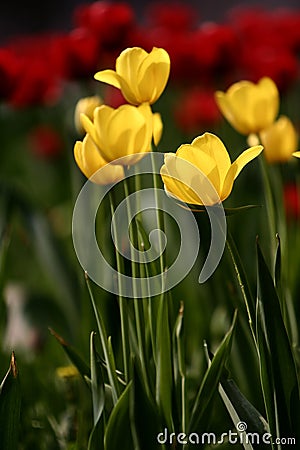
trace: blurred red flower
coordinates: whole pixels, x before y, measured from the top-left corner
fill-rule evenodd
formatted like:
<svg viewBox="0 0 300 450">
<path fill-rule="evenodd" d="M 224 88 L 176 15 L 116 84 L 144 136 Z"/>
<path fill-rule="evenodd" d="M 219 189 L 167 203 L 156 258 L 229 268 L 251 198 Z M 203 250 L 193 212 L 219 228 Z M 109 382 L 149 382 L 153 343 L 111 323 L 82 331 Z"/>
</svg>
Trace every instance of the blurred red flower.
<svg viewBox="0 0 300 450">
<path fill-rule="evenodd" d="M 284 203 L 287 219 L 292 220 L 292 219 L 296 220 L 300 218 L 300 194 L 299 187 L 294 183 L 289 183 L 284 186 Z"/>
<path fill-rule="evenodd" d="M 250 45 L 241 52 L 241 73 L 250 80 L 256 82 L 262 77 L 267 76 L 271 78 L 275 83 L 280 91 L 286 90 L 292 84 L 297 80 L 299 71 L 297 58 L 289 49 L 270 46 L 262 44 L 258 46 Z"/>
<path fill-rule="evenodd" d="M 165 1 L 160 3 L 155 2 L 147 9 L 146 16 L 147 23 L 150 28 L 155 27 L 167 29 L 176 33 L 180 30 L 181 33 L 193 30 L 199 19 L 198 11 L 190 5 L 180 2 L 175 2 Z"/>
<path fill-rule="evenodd" d="M 176 123 L 181 130 L 187 134 L 191 134 L 195 132 L 200 132 L 207 128 L 214 128 L 222 117 L 216 104 L 213 91 L 207 89 L 203 90 L 197 87 L 195 87 L 186 92 L 182 98 L 178 102 L 174 112 L 174 116 Z"/>
<path fill-rule="evenodd" d="M 60 155 L 63 149 L 63 142 L 61 137 L 59 133 L 50 125 L 39 125 L 30 132 L 28 136 L 28 143 L 30 151 L 35 155 L 41 158 L 46 159 L 53 159 Z"/>
<path fill-rule="evenodd" d="M 296 26 L 300 29 L 299 15 L 295 14 L 294 19 L 289 15 L 280 16 L 280 10 L 271 13 L 260 8 L 236 8 L 230 14 L 231 21 L 230 22 L 231 26 L 236 32 L 239 37 L 239 45 L 237 51 L 239 57 L 237 78 L 246 78 L 255 82 L 264 76 L 268 76 L 273 79 L 280 90 L 285 90 L 296 80 L 299 74 L 297 55 L 295 49 L 300 41 L 298 36 L 299 31 L 295 32 L 294 27 Z"/>
<path fill-rule="evenodd" d="M 2 48 L 0 51 L 0 81 L 1 79 L 0 88 L 0 99 L 4 100 L 11 97 L 16 83 L 20 65 L 17 56 L 10 49 Z"/>
<path fill-rule="evenodd" d="M 92 74 L 98 70 L 100 55 L 100 44 L 99 39 L 95 35 L 84 28 L 76 28 L 67 34 L 61 35 L 54 41 L 52 42 L 51 53 L 59 74 L 66 79 L 72 79 L 91 78 Z"/>
<path fill-rule="evenodd" d="M 198 72 L 200 76 L 206 74 L 206 78 L 209 79 L 213 76 L 218 77 L 221 72 L 224 77 L 227 70 L 234 71 L 237 57 L 236 52 L 238 44 L 237 36 L 232 28 L 226 25 L 222 25 L 212 22 L 206 22 L 201 25 L 198 30 L 194 33 L 192 41 L 192 48 L 194 52 L 194 58 L 196 59 L 198 67 Z"/>
<path fill-rule="evenodd" d="M 96 1 L 88 5 L 84 4 L 76 8 L 73 15 L 75 26 L 80 28 L 84 28 L 100 40 L 104 49 L 107 50 L 123 49 L 127 46 L 126 37 L 131 30 L 135 22 L 135 15 L 133 10 L 130 5 L 124 2 L 118 2 L 114 3 L 106 1 Z"/>
<path fill-rule="evenodd" d="M 61 94 L 61 82 L 53 56 L 51 52 L 51 43 L 58 37 L 54 34 L 44 34 L 46 35 L 21 36 L 14 39 L 7 45 L 4 51 L 9 52 L 10 56 L 6 62 L 6 65 L 12 72 L 10 79 L 10 88 L 6 94 L 6 99 L 13 107 L 23 107 L 41 104 L 52 104 L 56 102 Z"/>
</svg>

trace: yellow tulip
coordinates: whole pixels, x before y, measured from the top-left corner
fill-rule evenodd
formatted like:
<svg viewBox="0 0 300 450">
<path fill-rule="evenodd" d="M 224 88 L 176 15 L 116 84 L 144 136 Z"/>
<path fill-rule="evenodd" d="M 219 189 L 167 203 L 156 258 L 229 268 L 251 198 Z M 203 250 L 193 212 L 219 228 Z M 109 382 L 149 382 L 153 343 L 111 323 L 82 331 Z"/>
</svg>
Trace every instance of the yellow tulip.
<svg viewBox="0 0 300 450">
<path fill-rule="evenodd" d="M 84 114 L 92 120 L 93 118 L 93 114 L 96 107 L 98 107 L 103 104 L 102 100 L 99 96 L 95 95 L 95 96 L 86 97 L 79 100 L 76 105 L 74 115 L 74 119 L 75 127 L 77 131 L 79 134 L 83 134 L 84 132 L 80 119 L 80 117 L 82 113 Z"/>
<path fill-rule="evenodd" d="M 123 166 L 119 165 L 108 164 L 100 154 L 97 148 L 89 134 L 87 134 L 82 141 L 76 141 L 74 148 L 74 155 L 76 163 L 85 176 L 95 183 L 97 184 L 104 185 L 121 181 L 124 177 L 124 170 Z M 103 169 L 102 170 L 98 172 L 99 169 Z"/>
<path fill-rule="evenodd" d="M 95 109 L 94 114 L 94 120 L 92 121 L 84 114 L 81 115 L 81 122 L 85 130 L 91 137 L 103 158 L 108 162 L 112 162 L 119 158 L 129 156 L 124 161 L 124 165 L 131 165 L 135 163 L 143 156 L 140 154 L 151 151 L 152 137 L 157 145 L 161 135 L 162 125 L 159 115 L 153 114 L 150 105 L 145 103 L 137 107 L 132 105 L 123 105 L 116 109 L 103 105 Z"/>
<path fill-rule="evenodd" d="M 242 134 L 247 135 L 251 133 L 257 133 L 271 125 L 276 118 L 279 108 L 279 95 L 278 90 L 274 82 L 269 77 L 264 77 L 256 84 L 249 81 L 241 81 L 234 84 L 225 93 L 218 90 L 215 94 L 216 101 L 221 112 L 228 121 L 236 130 Z"/>
<path fill-rule="evenodd" d="M 146 102 L 152 104 L 158 99 L 164 90 L 168 80 L 170 71 L 170 58 L 167 52 L 163 49 L 154 47 L 150 53 L 139 47 L 135 47 L 124 50 L 116 60 L 116 70 L 103 70 L 95 74 L 95 79 L 111 85 L 121 90 L 123 95 L 129 104 L 137 105 Z"/>
<path fill-rule="evenodd" d="M 180 146 L 176 153 L 167 153 L 165 156 L 165 162 L 161 169 L 161 174 L 167 193 L 184 202 L 190 204 L 211 206 L 225 200 L 230 194 L 232 190 L 234 181 L 244 166 L 260 154 L 263 149 L 262 145 L 259 145 L 246 149 L 232 164 L 228 153 L 223 143 L 216 135 L 209 133 L 206 133 L 194 139 L 191 144 L 184 144 Z"/>
<path fill-rule="evenodd" d="M 58 378 L 68 379 L 69 378 L 79 378 L 80 374 L 76 367 L 72 365 L 68 365 L 70 366 L 62 366 L 57 368 L 56 370 L 56 374 Z"/>
<path fill-rule="evenodd" d="M 280 163 L 285 162 L 290 159 L 293 153 L 297 150 L 298 138 L 296 130 L 294 126 L 289 118 L 285 116 L 281 116 L 277 121 L 272 124 L 267 128 L 263 130 L 259 133 L 260 140 L 264 148 L 264 154 L 266 159 L 268 163 Z"/>
</svg>

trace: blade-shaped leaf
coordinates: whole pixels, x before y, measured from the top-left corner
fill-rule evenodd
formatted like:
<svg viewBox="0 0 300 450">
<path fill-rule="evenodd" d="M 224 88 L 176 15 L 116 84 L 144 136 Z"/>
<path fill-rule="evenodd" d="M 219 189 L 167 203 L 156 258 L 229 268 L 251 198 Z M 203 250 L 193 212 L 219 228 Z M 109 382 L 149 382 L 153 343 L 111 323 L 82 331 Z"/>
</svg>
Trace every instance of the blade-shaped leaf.
<svg viewBox="0 0 300 450">
<path fill-rule="evenodd" d="M 181 303 L 177 319 L 175 323 L 173 334 L 173 352 L 174 356 L 173 359 L 174 381 L 176 386 L 176 390 L 177 402 L 179 406 L 181 418 L 181 428 L 182 432 L 186 432 L 186 426 L 188 419 L 188 415 L 189 411 L 188 404 L 186 382 L 186 368 L 185 357 L 184 334 L 184 322 L 183 318 L 184 314 L 184 307 L 183 303 Z"/>
<path fill-rule="evenodd" d="M 270 384 L 273 385 L 276 407 L 275 411 L 273 402 L 269 403 L 271 392 L 266 397 L 266 405 L 271 431 L 274 435 L 279 432 L 281 436 L 297 436 L 299 430 L 300 414 L 299 388 L 296 368 L 293 356 L 292 348 L 283 319 L 280 304 L 273 280 L 259 246 L 257 243 L 257 261 L 258 283 L 257 294 L 258 310 L 257 324 L 258 322 L 257 338 L 259 346 L 262 374 L 262 382 L 264 393 L 270 390 Z M 276 430 L 272 429 L 272 424 L 277 424 Z"/>
<path fill-rule="evenodd" d="M 198 429 L 202 419 L 207 410 L 208 407 L 213 396 L 216 392 L 223 372 L 224 367 L 230 351 L 233 333 L 236 322 L 237 313 L 235 312 L 232 324 L 230 328 L 216 352 L 206 372 L 197 395 L 193 408 L 189 427 L 189 431 L 192 432 Z"/>
<path fill-rule="evenodd" d="M 157 438 L 162 431 L 162 423 L 157 407 L 154 402 L 147 394 L 146 388 L 143 382 L 143 378 L 135 363 L 134 365 L 133 382 L 130 398 L 130 412 L 132 427 L 134 446 L 134 450 L 153 450 L 165 448 L 159 444 Z"/>
<path fill-rule="evenodd" d="M 0 386 L 0 450 L 14 450 L 18 448 L 18 440 L 21 403 L 21 394 L 18 371 L 14 353 L 12 353 L 10 365 L 9 369 Z"/>
<path fill-rule="evenodd" d="M 116 404 L 113 409 L 107 424 L 105 435 L 105 450 L 120 450 L 122 447 L 122 450 L 131 450 L 134 448 L 132 438 L 130 418 L 129 410 L 130 392 L 132 389 L 132 382 L 130 382 L 119 398 Z"/>
<path fill-rule="evenodd" d="M 156 347 L 157 368 L 156 389 L 156 401 L 169 429 L 173 430 L 172 405 L 172 399 L 173 379 L 172 366 L 171 343 L 171 333 L 169 328 L 168 305 L 168 300 L 166 297 L 162 296 L 159 304 Z"/>
<path fill-rule="evenodd" d="M 87 377 L 89 380 L 91 376 L 89 367 L 76 350 L 64 340 L 61 336 L 56 333 L 53 329 L 49 328 L 50 333 L 54 336 L 62 347 L 66 354 L 77 369 L 85 381 L 86 381 Z"/>
<path fill-rule="evenodd" d="M 241 420 L 247 424 L 247 430 L 250 432 L 256 432 L 262 435 L 264 433 L 269 432 L 269 427 L 266 421 L 261 414 L 248 400 L 242 393 L 237 386 L 233 380 L 227 379 L 229 380 L 223 380 L 221 384 L 223 391 L 238 415 L 240 420 Z M 227 407 L 226 401 L 224 399 L 222 395 L 221 395 L 226 406 Z"/>
<path fill-rule="evenodd" d="M 220 384 L 219 388 L 219 392 L 222 399 L 233 422 L 237 430 L 239 430 L 239 424 L 243 424 L 248 425 L 247 422 L 243 422 L 238 414 L 236 410 L 226 393 L 221 384 Z M 253 450 L 251 443 L 247 441 L 245 431 L 240 431 L 239 433 L 242 438 L 243 446 L 245 450 Z"/>
<path fill-rule="evenodd" d="M 103 411 L 105 398 L 104 389 L 104 382 L 101 378 L 101 369 L 100 365 L 97 361 L 96 353 L 95 348 L 95 334 L 93 331 L 90 336 L 90 353 L 91 375 L 91 384 L 92 398 L 93 410 L 94 426 L 97 424 Z"/>
<path fill-rule="evenodd" d="M 112 349 L 110 339 L 108 339 L 103 319 L 97 307 L 94 296 L 92 291 L 87 273 L 85 273 L 85 277 L 93 309 L 95 317 L 97 324 L 99 335 L 101 341 L 102 349 L 104 354 L 104 358 L 106 363 L 108 376 L 110 385 L 112 389 L 112 393 L 114 404 L 116 404 L 118 399 L 120 390 L 116 371 L 114 355 Z"/>
</svg>

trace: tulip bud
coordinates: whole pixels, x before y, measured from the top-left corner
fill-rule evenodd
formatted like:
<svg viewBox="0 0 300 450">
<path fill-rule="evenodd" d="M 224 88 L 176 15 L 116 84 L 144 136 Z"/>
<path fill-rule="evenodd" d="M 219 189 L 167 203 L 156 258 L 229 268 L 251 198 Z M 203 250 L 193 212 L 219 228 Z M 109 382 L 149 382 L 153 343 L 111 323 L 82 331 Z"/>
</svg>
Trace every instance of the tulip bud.
<svg viewBox="0 0 300 450">
<path fill-rule="evenodd" d="M 220 110 L 229 123 L 240 133 L 246 135 L 253 133 L 258 133 L 272 124 L 277 116 L 279 108 L 279 95 L 278 90 L 274 82 L 269 77 L 264 77 L 256 84 L 249 81 L 241 81 L 234 84 L 225 92 L 217 91 L 215 97 Z"/>
<path fill-rule="evenodd" d="M 137 105 L 144 103 L 154 104 L 161 95 L 164 90 L 168 80 L 170 71 L 170 58 L 168 54 L 164 49 L 154 47 L 149 54 L 144 49 L 137 47 L 132 48 L 128 48 L 122 52 L 116 61 L 116 70 L 103 70 L 95 74 L 95 79 L 111 85 L 121 90 L 124 97 L 130 104 Z"/>
<path fill-rule="evenodd" d="M 292 157 L 292 153 L 296 151 L 298 142 L 298 138 L 297 133 L 294 126 L 288 117 L 282 115 L 279 119 L 267 128 L 261 131 L 259 134 L 261 142 L 265 149 L 264 154 L 266 159 L 268 163 L 282 163 L 287 161 Z"/>
<path fill-rule="evenodd" d="M 98 96 L 93 96 L 89 97 L 81 98 L 77 103 L 75 108 L 74 117 L 75 127 L 79 135 L 80 134 L 84 134 L 84 130 L 81 123 L 80 118 L 80 117 L 82 113 L 84 114 L 92 120 L 93 120 L 93 116 L 95 108 L 100 106 L 103 103 L 101 98 Z"/>
</svg>

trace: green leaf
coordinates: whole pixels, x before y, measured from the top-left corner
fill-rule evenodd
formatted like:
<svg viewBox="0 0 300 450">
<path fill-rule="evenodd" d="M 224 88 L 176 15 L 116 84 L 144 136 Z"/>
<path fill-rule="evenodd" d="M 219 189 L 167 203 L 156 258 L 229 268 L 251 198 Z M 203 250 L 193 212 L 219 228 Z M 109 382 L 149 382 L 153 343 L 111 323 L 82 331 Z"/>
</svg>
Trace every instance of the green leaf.
<svg viewBox="0 0 300 450">
<path fill-rule="evenodd" d="M 275 285 L 277 289 L 278 292 L 281 292 L 281 277 L 282 267 L 281 248 L 281 243 L 279 235 L 277 233 L 276 237 L 277 241 L 277 246 L 275 258 Z"/>
<path fill-rule="evenodd" d="M 265 398 L 266 408 L 271 431 L 272 435 L 296 437 L 299 433 L 300 413 L 299 388 L 296 368 L 293 356 L 292 348 L 284 322 L 276 289 L 274 285 L 273 280 L 259 246 L 257 242 L 257 270 L 258 276 L 257 299 L 257 339 L 260 353 L 262 385 Z M 275 401 L 271 398 L 274 397 Z"/>
<path fill-rule="evenodd" d="M 159 444 L 157 440 L 158 433 L 161 433 L 163 428 L 158 411 L 153 399 L 148 397 L 143 378 L 136 364 L 134 362 L 133 384 L 130 396 L 130 413 L 134 446 L 134 450 L 153 450 L 165 448 Z"/>
<path fill-rule="evenodd" d="M 91 385 L 92 397 L 93 411 L 94 425 L 95 427 L 100 418 L 104 408 L 105 394 L 104 385 L 104 381 L 100 379 L 102 378 L 100 365 L 97 361 L 96 353 L 95 348 L 95 334 L 93 331 L 90 336 L 90 353 L 91 375 Z"/>
<path fill-rule="evenodd" d="M 132 382 L 130 382 L 119 398 L 116 404 L 113 409 L 107 424 L 105 435 L 105 450 L 131 450 L 134 448 L 132 438 L 130 416 L 130 409 L 129 405 L 130 397 L 130 393 L 132 389 Z"/>
<path fill-rule="evenodd" d="M 176 386 L 176 390 L 177 402 L 180 407 L 181 419 L 181 431 L 184 432 L 186 431 L 186 426 L 188 419 L 188 411 L 189 413 L 188 405 L 186 383 L 186 368 L 185 357 L 184 334 L 184 307 L 183 303 L 181 303 L 179 311 L 176 322 L 174 327 L 173 338 L 173 355 L 174 353 L 173 361 L 174 379 Z"/>
<path fill-rule="evenodd" d="M 80 374 L 86 382 L 87 377 L 89 380 L 91 377 L 90 369 L 89 367 L 76 350 L 70 345 L 57 333 L 51 328 L 49 328 L 50 333 L 53 335 L 62 347 L 66 354 L 69 358 L 70 360 L 78 370 Z"/>
<path fill-rule="evenodd" d="M 105 400 L 105 386 L 102 377 L 101 365 L 100 364 L 95 347 L 95 334 L 93 331 L 90 335 L 90 354 L 91 376 L 91 390 L 92 394 L 93 416 L 93 428 L 90 434 L 88 448 L 88 450 L 104 450 L 104 422 L 102 413 L 104 408 Z"/>
<path fill-rule="evenodd" d="M 18 441 L 21 405 L 21 394 L 18 371 L 14 353 L 12 353 L 10 365 L 9 369 L 0 386 L 0 450 L 16 450 L 18 447 Z"/>
<path fill-rule="evenodd" d="M 225 214 L 226 216 L 230 216 L 238 213 L 242 213 L 243 212 L 254 208 L 258 208 L 262 206 L 260 205 L 244 205 L 244 206 L 232 208 L 224 208 Z"/>
<path fill-rule="evenodd" d="M 214 205 L 210 206 L 208 206 L 193 204 L 182 202 L 178 199 L 174 199 L 174 197 L 172 197 L 176 202 L 178 205 L 186 209 L 189 209 L 194 212 L 201 212 L 201 213 L 206 211 L 210 208 L 214 208 Z M 225 216 L 229 216 L 246 211 L 250 209 L 261 207 L 260 205 L 243 205 L 243 206 L 231 208 L 224 208 Z"/>
<path fill-rule="evenodd" d="M 247 313 L 249 322 L 250 328 L 254 335 L 253 327 L 254 322 L 255 324 L 255 302 L 251 292 L 249 283 L 245 269 L 238 250 L 236 246 L 232 235 L 228 229 L 227 235 L 226 244 L 229 251 L 236 277 Z"/>
<path fill-rule="evenodd" d="M 221 381 L 222 392 L 220 394 L 228 410 L 233 407 L 236 412 L 236 414 L 239 418 L 239 421 L 244 421 L 247 425 L 247 432 L 255 432 L 261 434 L 269 432 L 269 427 L 266 421 L 261 414 L 248 400 L 241 392 L 233 380 L 228 380 Z"/>
<path fill-rule="evenodd" d="M 225 391 L 222 386 L 221 384 L 219 387 L 219 392 L 222 399 L 233 422 L 237 430 L 239 430 L 239 424 L 244 421 L 242 421 L 235 408 L 231 402 Z M 253 450 L 251 443 L 246 440 L 245 435 L 246 435 L 245 431 L 239 431 L 239 435 L 244 437 L 243 442 L 242 444 L 245 450 Z M 248 422 L 245 422 L 247 427 L 248 426 Z"/>
<path fill-rule="evenodd" d="M 162 296 L 160 300 L 157 323 L 156 354 L 157 371 L 156 386 L 156 401 L 159 406 L 161 413 L 164 418 L 169 429 L 173 431 L 172 404 L 172 396 L 173 382 L 172 363 L 171 340 L 171 334 L 169 325 L 168 308 L 168 300 L 166 297 Z"/>
<path fill-rule="evenodd" d="M 88 449 L 86 450 L 104 450 L 104 422 L 103 415 L 102 415 L 99 420 L 93 428 L 90 434 L 88 444 Z"/>
<path fill-rule="evenodd" d="M 232 324 L 216 352 L 206 372 L 200 387 L 193 407 L 189 428 L 189 432 L 193 432 L 198 429 L 201 423 L 202 419 L 206 413 L 213 396 L 216 392 L 222 375 L 225 364 L 231 348 L 232 338 L 236 322 L 237 312 L 235 312 Z"/>
<path fill-rule="evenodd" d="M 108 339 L 103 319 L 96 305 L 95 299 L 91 288 L 87 273 L 85 273 L 85 277 L 93 309 L 97 325 L 105 360 L 107 368 L 107 372 L 109 380 L 110 385 L 112 390 L 112 395 L 114 404 L 116 404 L 118 399 L 120 390 L 116 372 L 115 361 L 112 348 L 110 339 Z"/>
</svg>

